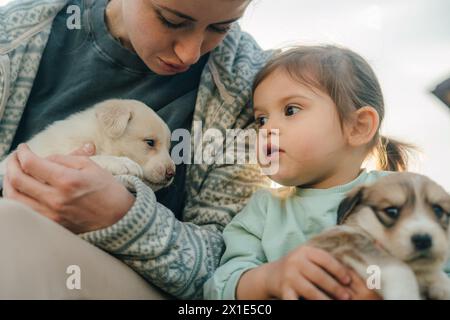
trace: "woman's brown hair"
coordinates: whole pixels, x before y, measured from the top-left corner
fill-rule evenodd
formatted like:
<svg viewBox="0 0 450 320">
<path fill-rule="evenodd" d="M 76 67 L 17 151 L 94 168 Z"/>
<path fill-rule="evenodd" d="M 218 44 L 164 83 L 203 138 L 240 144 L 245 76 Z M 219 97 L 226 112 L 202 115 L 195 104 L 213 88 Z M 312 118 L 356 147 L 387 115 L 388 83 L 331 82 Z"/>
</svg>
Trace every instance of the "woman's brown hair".
<svg viewBox="0 0 450 320">
<path fill-rule="evenodd" d="M 253 86 L 253 92 L 260 83 L 276 70 L 284 70 L 295 80 L 310 87 L 319 89 L 329 95 L 337 107 L 341 124 L 350 118 L 351 114 L 357 109 L 367 106 L 373 107 L 378 113 L 380 120 L 380 126 L 385 114 L 384 98 L 378 79 L 369 64 L 359 55 L 351 50 L 330 45 L 323 46 L 297 46 L 275 55 L 268 63 L 256 76 Z M 370 152 L 374 153 L 377 158 L 377 169 L 391 171 L 406 171 L 408 166 L 408 152 L 415 148 L 411 145 L 379 135 L 379 126 L 377 132 L 368 147 Z"/>
</svg>

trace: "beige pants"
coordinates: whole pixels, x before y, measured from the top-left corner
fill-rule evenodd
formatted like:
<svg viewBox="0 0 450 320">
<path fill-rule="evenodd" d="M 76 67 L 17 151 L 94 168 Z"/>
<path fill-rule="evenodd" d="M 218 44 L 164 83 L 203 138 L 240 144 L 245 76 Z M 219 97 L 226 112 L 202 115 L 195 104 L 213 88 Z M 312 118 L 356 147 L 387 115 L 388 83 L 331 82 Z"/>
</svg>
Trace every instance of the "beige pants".
<svg viewBox="0 0 450 320">
<path fill-rule="evenodd" d="M 38 214 L 26 206 L 14 201 L 0 199 L 0 299 L 164 299 L 169 298 L 150 285 L 132 270 L 120 261 L 105 252 L 86 242 L 64 228 Z"/>
</svg>

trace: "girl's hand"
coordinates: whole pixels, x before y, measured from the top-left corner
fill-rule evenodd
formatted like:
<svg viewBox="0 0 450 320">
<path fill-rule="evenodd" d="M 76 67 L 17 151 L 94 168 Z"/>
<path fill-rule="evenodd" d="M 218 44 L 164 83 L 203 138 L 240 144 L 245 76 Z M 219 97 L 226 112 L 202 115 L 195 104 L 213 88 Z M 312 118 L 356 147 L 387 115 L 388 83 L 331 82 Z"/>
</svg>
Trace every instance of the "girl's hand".
<svg viewBox="0 0 450 320">
<path fill-rule="evenodd" d="M 351 280 L 348 269 L 337 260 L 330 254 L 320 249 L 307 246 L 301 246 L 283 258 L 273 263 L 271 268 L 271 272 L 267 274 L 267 288 L 270 295 L 276 298 L 294 300 L 301 298 L 308 299 L 328 299 L 332 298 L 346 300 L 351 298 L 351 292 L 346 286 L 350 284 Z"/>
<path fill-rule="evenodd" d="M 34 154 L 26 145 L 22 144 L 9 158 L 3 185 L 3 193 L 4 197 L 24 203 L 43 215 L 65 227 L 75 233 L 82 233 L 107 227 L 119 221 L 133 205 L 135 198 L 109 172 L 101 168 L 86 156 L 74 155 L 56 155 L 43 159 Z M 83 152 L 79 150 L 73 154 L 82 154 Z"/>
<path fill-rule="evenodd" d="M 350 269 L 349 271 L 351 279 L 351 284 L 350 282 L 349 288 L 351 291 L 351 299 L 354 300 L 382 300 L 382 299 L 375 290 L 373 290 L 369 289 L 366 283 L 354 270 Z"/>
</svg>

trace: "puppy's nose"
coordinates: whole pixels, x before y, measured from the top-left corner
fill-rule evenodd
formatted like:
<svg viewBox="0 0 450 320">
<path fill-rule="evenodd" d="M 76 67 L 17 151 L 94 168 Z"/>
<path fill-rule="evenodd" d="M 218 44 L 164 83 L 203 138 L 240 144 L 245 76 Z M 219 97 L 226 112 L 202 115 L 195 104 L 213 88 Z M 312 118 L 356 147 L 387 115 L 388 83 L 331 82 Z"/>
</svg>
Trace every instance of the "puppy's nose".
<svg viewBox="0 0 450 320">
<path fill-rule="evenodd" d="M 170 167 L 166 169 L 166 173 L 165 174 L 166 180 L 169 180 L 173 178 L 175 174 L 175 169 L 171 167 Z"/>
<path fill-rule="evenodd" d="M 428 234 L 416 234 L 411 237 L 412 244 L 413 243 L 416 250 L 425 250 L 429 249 L 432 245 L 432 239 L 430 235 Z"/>
</svg>

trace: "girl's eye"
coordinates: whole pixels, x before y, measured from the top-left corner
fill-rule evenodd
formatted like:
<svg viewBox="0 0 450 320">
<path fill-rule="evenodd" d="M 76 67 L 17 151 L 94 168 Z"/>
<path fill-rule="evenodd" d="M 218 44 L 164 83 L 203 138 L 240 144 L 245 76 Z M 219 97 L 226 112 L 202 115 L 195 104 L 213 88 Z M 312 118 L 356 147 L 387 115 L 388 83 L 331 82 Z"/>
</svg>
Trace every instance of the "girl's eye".
<svg viewBox="0 0 450 320">
<path fill-rule="evenodd" d="M 146 142 L 148 146 L 153 147 L 155 146 L 155 140 L 153 139 L 148 139 L 144 141 Z"/>
<path fill-rule="evenodd" d="M 264 126 L 267 122 L 267 117 L 261 116 L 259 117 L 257 117 L 256 122 L 258 127 L 260 127 Z"/>
<path fill-rule="evenodd" d="M 285 110 L 285 115 L 287 116 L 291 116 L 295 114 L 301 110 L 302 109 L 296 106 L 290 105 L 288 105 Z"/>
</svg>

